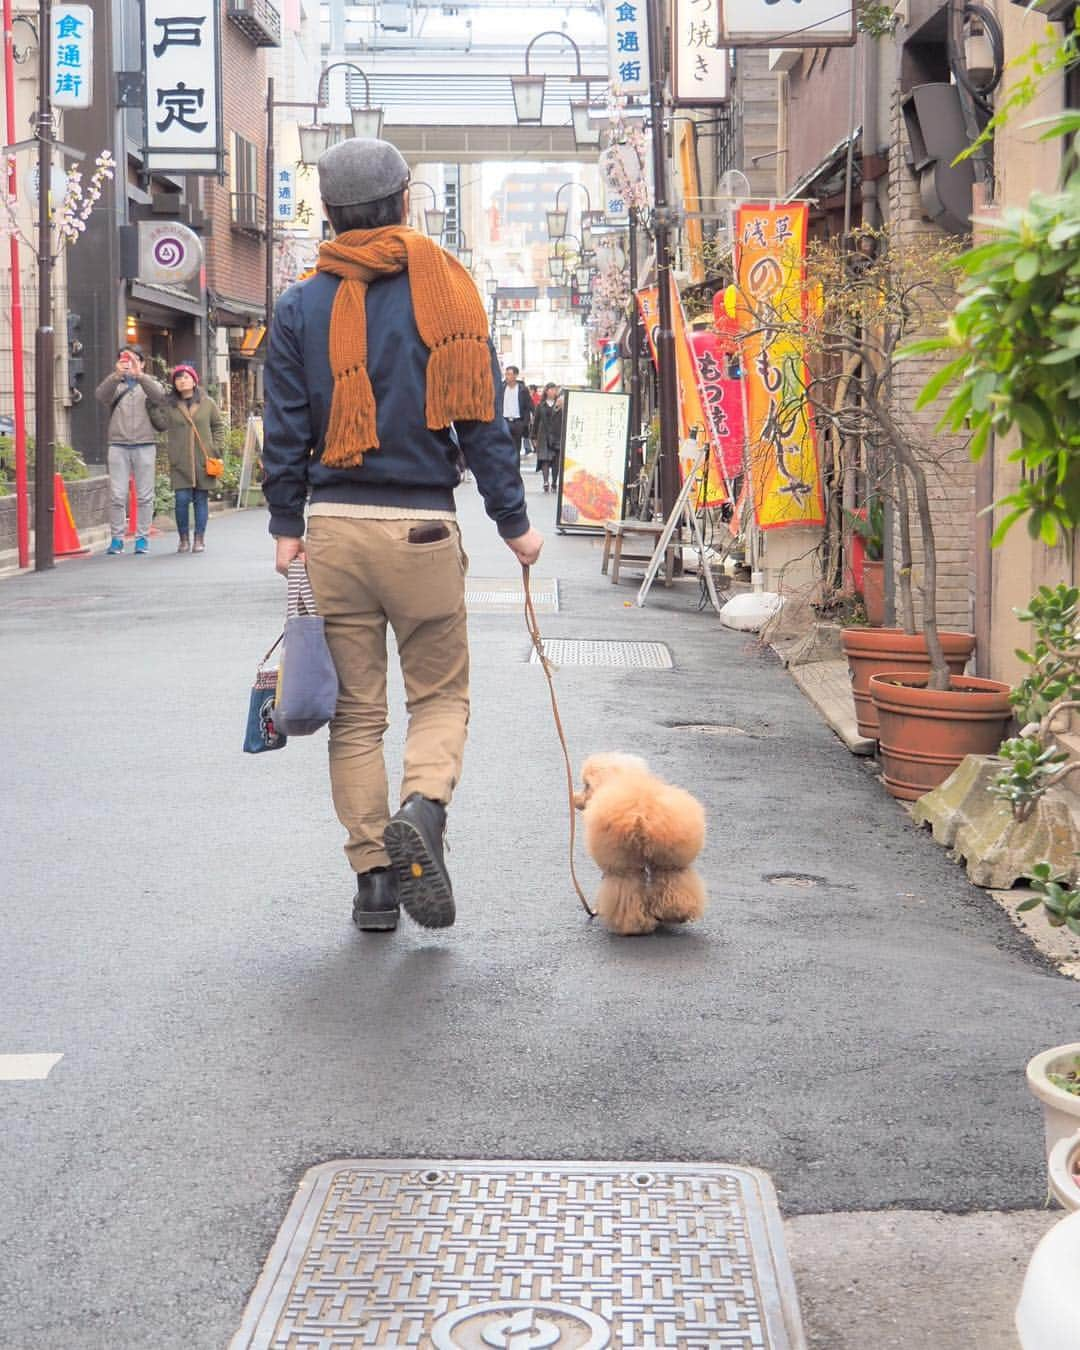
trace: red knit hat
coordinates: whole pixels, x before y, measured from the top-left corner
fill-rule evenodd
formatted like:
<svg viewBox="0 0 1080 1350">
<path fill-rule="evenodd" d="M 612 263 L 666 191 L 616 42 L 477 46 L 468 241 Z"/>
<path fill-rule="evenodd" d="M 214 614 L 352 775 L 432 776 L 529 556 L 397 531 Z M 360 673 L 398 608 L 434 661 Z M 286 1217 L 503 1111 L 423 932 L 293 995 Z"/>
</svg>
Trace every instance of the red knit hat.
<svg viewBox="0 0 1080 1350">
<path fill-rule="evenodd" d="M 198 373 L 194 367 L 188 364 L 180 364 L 175 367 L 172 373 L 172 380 L 175 385 L 176 375 L 183 374 L 188 374 L 197 386 L 200 382 Z"/>
</svg>

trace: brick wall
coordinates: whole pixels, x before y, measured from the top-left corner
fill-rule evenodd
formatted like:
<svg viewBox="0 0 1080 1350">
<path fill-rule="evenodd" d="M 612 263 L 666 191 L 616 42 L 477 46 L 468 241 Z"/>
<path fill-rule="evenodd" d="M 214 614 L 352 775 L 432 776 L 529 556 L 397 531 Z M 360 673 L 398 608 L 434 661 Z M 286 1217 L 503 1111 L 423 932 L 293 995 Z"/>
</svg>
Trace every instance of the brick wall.
<svg viewBox="0 0 1080 1350">
<path fill-rule="evenodd" d="M 917 443 L 926 448 L 921 458 L 927 473 L 938 562 L 938 625 L 946 630 L 971 631 L 973 611 L 974 468 L 968 455 L 965 438 L 935 431 L 941 406 L 915 413 L 913 403 L 938 363 L 935 357 L 914 359 L 900 364 L 891 384 L 892 410 L 905 427 L 918 429 Z M 889 192 L 890 232 L 901 247 L 916 245 L 921 237 L 940 238 L 941 231 L 923 216 L 917 181 L 905 161 L 905 136 L 897 91 L 893 97 L 891 113 Z M 921 613 L 920 597 L 922 550 L 917 528 L 913 528 L 916 612 Z"/>
<path fill-rule="evenodd" d="M 266 62 L 265 49 L 256 48 L 225 16 L 226 3 L 222 0 L 222 73 L 223 119 L 228 170 L 233 151 L 234 131 L 257 146 L 257 191 L 265 196 L 265 130 Z M 233 230 L 231 223 L 230 181 L 227 171 L 224 186 L 208 178 L 204 203 L 213 226 L 210 238 L 206 241 L 207 283 L 211 291 L 261 307 L 264 297 L 265 257 L 263 240 Z"/>
</svg>

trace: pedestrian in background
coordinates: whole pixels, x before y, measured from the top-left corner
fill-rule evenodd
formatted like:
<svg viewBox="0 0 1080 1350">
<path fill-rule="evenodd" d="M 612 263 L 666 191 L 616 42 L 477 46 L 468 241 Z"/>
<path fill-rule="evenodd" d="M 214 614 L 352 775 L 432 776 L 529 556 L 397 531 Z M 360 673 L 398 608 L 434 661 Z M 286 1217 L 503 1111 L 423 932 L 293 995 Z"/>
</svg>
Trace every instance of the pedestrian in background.
<svg viewBox="0 0 1080 1350">
<path fill-rule="evenodd" d="M 515 448 L 520 459 L 522 452 L 522 442 L 529 432 L 530 419 L 533 411 L 532 403 L 527 386 L 518 381 L 519 369 L 513 365 L 505 367 L 505 377 L 500 387 L 496 405 L 499 413 L 506 419 Z"/>
<path fill-rule="evenodd" d="M 155 426 L 165 433 L 171 483 L 175 494 L 175 510 L 178 535 L 177 553 L 203 553 L 209 510 L 209 493 L 219 480 L 208 472 L 207 462 L 209 458 L 221 459 L 225 453 L 226 423 L 215 401 L 201 390 L 197 370 L 189 364 L 180 364 L 172 371 L 171 390 L 162 405 L 151 409 L 151 418 Z M 190 542 L 189 530 L 192 508 L 194 513 L 194 544 Z"/>
<path fill-rule="evenodd" d="M 96 398 L 109 410 L 107 462 L 110 480 L 110 506 L 111 541 L 106 553 L 112 555 L 123 554 L 129 480 L 134 477 L 138 520 L 130 522 L 135 532 L 134 553 L 149 553 L 149 535 L 153 514 L 157 431 L 150 418 L 149 408 L 164 402 L 166 392 L 159 382 L 146 374 L 144 357 L 140 346 L 130 345 L 119 350 L 115 369 L 96 388 Z"/>
<path fill-rule="evenodd" d="M 444 856 L 445 815 L 461 773 L 470 705 L 464 557 L 454 508 L 457 448 L 472 471 L 489 516 L 520 564 L 535 564 L 544 540 L 529 524 L 516 444 L 507 429 L 485 305 L 467 271 L 435 242 L 407 226 L 409 166 L 387 141 L 353 138 L 333 146 L 318 160 L 319 187 L 334 239 L 320 246 L 317 274 L 288 288 L 275 307 L 265 379 L 264 489 L 280 573 L 296 558 L 305 559 L 339 682 L 338 707 L 330 725 L 330 776 L 334 805 L 348 835 L 345 852 L 356 878 L 352 920 L 363 930 L 393 930 L 402 905 L 414 920 L 431 928 L 453 924 L 456 906 Z M 399 809 L 390 816 L 383 738 L 387 727 L 387 626 L 393 628 L 406 691 L 408 721 Z M 518 770 L 508 763 L 508 784 Z"/>
<path fill-rule="evenodd" d="M 533 416 L 532 437 L 537 459 L 537 470 L 543 474 L 543 489 L 546 494 L 557 485 L 559 456 L 561 452 L 562 424 L 562 410 L 558 386 L 550 382 L 544 386 L 543 397 Z"/>
</svg>

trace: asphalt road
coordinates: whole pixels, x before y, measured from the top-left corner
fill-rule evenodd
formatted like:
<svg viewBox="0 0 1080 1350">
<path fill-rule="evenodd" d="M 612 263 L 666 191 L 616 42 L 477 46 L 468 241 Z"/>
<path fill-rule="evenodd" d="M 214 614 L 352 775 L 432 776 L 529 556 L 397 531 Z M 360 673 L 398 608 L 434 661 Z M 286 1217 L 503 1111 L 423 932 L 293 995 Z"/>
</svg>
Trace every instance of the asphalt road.
<svg viewBox="0 0 1080 1350">
<path fill-rule="evenodd" d="M 0 861 L 4 884 L 0 1052 L 62 1052 L 47 1081 L 0 1084 L 0 1345 L 23 1348 L 222 1347 L 230 1337 L 302 1171 L 323 1159 L 370 1156 L 704 1159 L 758 1165 L 773 1175 L 785 1214 L 899 1207 L 962 1211 L 1039 1206 L 1044 1196 L 1038 1111 L 1023 1087 L 1023 1064 L 1034 1051 L 1076 1037 L 1080 990 L 1044 963 L 819 722 L 773 657 L 698 611 L 687 586 L 632 609 L 633 589 L 601 579 L 595 540 L 551 537 L 537 575 L 559 577 L 563 610 L 541 620 L 547 636 L 654 639 L 669 643 L 677 666 L 670 673 L 565 667 L 558 678 L 564 717 L 577 758 L 600 748 L 634 749 L 706 801 L 711 824 L 704 862 L 713 901 L 702 926 L 645 939 L 617 939 L 585 921 L 567 881 L 562 768 L 544 686 L 519 615 L 478 613 L 473 620 L 474 708 L 465 777 L 451 814 L 451 859 L 460 916 L 454 930 L 363 937 L 349 924 L 350 886 L 327 790 L 324 735 L 254 758 L 239 751 L 254 663 L 277 633 L 284 598 L 260 512 L 212 520 L 205 556 L 176 558 L 166 535 L 148 558 L 99 556 L 0 583 L 0 656 L 5 704 Z M 474 575 L 513 578 L 516 566 L 466 486 L 460 505 Z M 391 762 L 400 760 L 401 690 L 395 686 Z M 705 735 L 676 723 L 721 723 L 746 735 Z M 810 887 L 771 884 L 778 871 L 817 876 Z M 539 526 L 553 505 L 528 481 Z"/>
</svg>

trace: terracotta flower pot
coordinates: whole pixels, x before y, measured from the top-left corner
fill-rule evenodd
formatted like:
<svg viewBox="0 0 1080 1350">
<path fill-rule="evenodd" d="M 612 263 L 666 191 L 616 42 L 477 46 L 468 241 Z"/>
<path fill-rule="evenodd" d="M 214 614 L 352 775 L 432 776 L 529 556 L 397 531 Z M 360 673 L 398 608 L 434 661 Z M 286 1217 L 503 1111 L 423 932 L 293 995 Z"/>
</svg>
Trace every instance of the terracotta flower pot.
<svg viewBox="0 0 1080 1350">
<path fill-rule="evenodd" d="M 897 628 L 877 628 L 853 627 L 841 631 L 843 648 L 850 667 L 853 697 L 860 735 L 872 739 L 878 739 L 878 718 L 869 694 L 869 681 L 873 675 L 886 671 L 902 671 L 915 678 L 929 674 L 929 662 L 925 639 L 922 634 L 910 635 Z M 944 632 L 939 634 L 951 674 L 961 675 L 975 647 L 975 635 L 960 633 Z"/>
<path fill-rule="evenodd" d="M 926 688 L 926 676 L 918 677 L 904 671 L 887 671 L 870 678 L 870 691 L 880 722 L 879 745 L 885 786 L 893 797 L 913 801 L 943 782 L 967 755 L 994 755 L 1003 739 L 1013 714 L 1007 683 L 958 675 L 950 676 L 950 690 L 936 691 Z"/>
<path fill-rule="evenodd" d="M 880 628 L 885 623 L 884 561 L 865 560 L 863 564 L 862 596 L 868 622 L 871 626 Z"/>
</svg>

